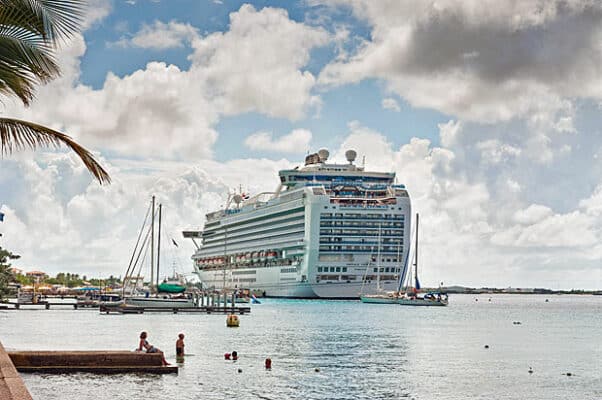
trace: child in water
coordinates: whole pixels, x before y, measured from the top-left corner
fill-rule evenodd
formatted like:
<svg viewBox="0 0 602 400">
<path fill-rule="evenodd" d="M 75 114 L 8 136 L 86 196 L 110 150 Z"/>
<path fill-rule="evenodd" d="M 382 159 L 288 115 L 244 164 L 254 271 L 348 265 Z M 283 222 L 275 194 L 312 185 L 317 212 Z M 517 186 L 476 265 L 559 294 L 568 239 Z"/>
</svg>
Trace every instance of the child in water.
<svg viewBox="0 0 602 400">
<path fill-rule="evenodd" d="M 178 339 L 176 342 L 176 357 L 179 359 L 183 360 L 184 356 L 184 348 L 185 346 L 184 341 L 184 337 L 185 337 L 183 333 L 178 334 Z"/>
</svg>

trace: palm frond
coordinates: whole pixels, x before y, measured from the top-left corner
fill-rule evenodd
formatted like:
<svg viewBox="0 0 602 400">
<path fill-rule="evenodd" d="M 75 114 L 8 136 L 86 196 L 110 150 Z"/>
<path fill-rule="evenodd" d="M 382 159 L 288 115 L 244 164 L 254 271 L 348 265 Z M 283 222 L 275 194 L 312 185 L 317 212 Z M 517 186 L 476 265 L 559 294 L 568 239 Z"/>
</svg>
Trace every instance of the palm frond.
<svg viewBox="0 0 602 400">
<path fill-rule="evenodd" d="M 79 29 L 84 18 L 86 4 L 84 0 L 2 0 L 0 3 L 0 24 L 4 25 L 17 26 L 23 27 L 40 36 L 49 43 L 55 43 L 57 40 L 69 37 Z"/>
<path fill-rule="evenodd" d="M 0 92 L 8 94 L 13 94 L 19 97 L 25 105 L 29 104 L 34 95 L 34 89 L 37 84 L 47 82 L 58 76 L 60 72 L 59 68 L 54 59 L 51 52 L 44 46 L 37 45 L 35 42 L 20 39 L 14 36 L 6 35 L 0 29 Z"/>
<path fill-rule="evenodd" d="M 94 158 L 90 152 L 77 143 L 69 136 L 41 125 L 26 121 L 7 118 L 0 118 L 0 154 L 11 154 L 13 151 L 27 148 L 36 149 L 40 147 L 57 147 L 65 145 L 75 152 L 80 158 L 91 174 L 98 180 L 100 184 L 111 182 L 110 176 Z"/>
<path fill-rule="evenodd" d="M 60 70 L 54 58 L 54 50 L 58 40 L 69 37 L 78 30 L 83 20 L 85 0 L 0 0 L 0 94 L 17 96 L 27 106 L 34 99 L 36 84 L 46 83 L 60 75 Z"/>
</svg>

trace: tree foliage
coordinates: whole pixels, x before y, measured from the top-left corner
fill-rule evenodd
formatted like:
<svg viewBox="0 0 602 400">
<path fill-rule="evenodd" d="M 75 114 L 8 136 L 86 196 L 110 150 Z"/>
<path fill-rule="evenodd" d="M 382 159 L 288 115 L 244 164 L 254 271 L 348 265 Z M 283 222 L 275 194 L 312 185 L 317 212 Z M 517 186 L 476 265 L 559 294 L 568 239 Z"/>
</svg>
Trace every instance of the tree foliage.
<svg viewBox="0 0 602 400">
<path fill-rule="evenodd" d="M 83 19 L 85 4 L 83 0 L 0 0 L 0 94 L 9 97 L 17 97 L 28 107 L 35 95 L 35 86 L 46 83 L 60 75 L 60 69 L 55 59 L 55 50 L 58 43 L 70 37 L 78 30 Z M 35 123 L 9 118 L 0 118 L 0 154 L 4 155 L 26 148 L 36 149 L 42 147 L 66 145 L 78 155 L 88 169 L 101 184 L 110 182 L 110 177 L 89 151 L 78 144 L 68 135 Z"/>
<path fill-rule="evenodd" d="M 11 266 L 10 261 L 20 258 L 20 256 L 12 253 L 11 252 L 0 247 L 0 299 L 4 298 L 8 291 L 8 285 L 13 279 L 13 274 L 11 270 Z"/>
</svg>

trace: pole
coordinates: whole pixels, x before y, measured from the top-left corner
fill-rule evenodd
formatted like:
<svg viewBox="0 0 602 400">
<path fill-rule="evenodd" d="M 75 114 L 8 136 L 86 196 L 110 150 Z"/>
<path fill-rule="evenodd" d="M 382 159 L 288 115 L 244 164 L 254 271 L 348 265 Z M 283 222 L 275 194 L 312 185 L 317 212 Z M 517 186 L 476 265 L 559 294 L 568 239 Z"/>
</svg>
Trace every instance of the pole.
<svg viewBox="0 0 602 400">
<path fill-rule="evenodd" d="M 419 215 L 417 212 L 416 217 L 416 225 L 415 246 L 415 285 L 418 281 L 418 237 L 419 219 Z"/>
<path fill-rule="evenodd" d="M 226 291 L 226 271 L 227 253 L 227 239 L 228 241 L 227 232 L 227 226 L 225 226 L 224 229 L 224 257 L 223 278 L 223 284 L 222 289 L 225 295 Z"/>
<path fill-rule="evenodd" d="M 159 281 L 160 255 L 161 231 L 162 206 L 162 204 L 159 204 L 158 218 L 159 218 L 158 224 L 158 228 L 157 249 L 157 257 L 156 278 L 156 283 L 157 289 L 159 285 Z"/>
<path fill-rule="evenodd" d="M 151 223 L 151 245 L 150 243 L 151 251 L 151 255 L 150 259 L 151 263 L 151 269 L 150 267 L 151 272 L 150 287 L 152 290 L 152 286 L 154 281 L 154 228 L 155 206 L 155 197 L 153 194 L 152 198 Z"/>
<path fill-rule="evenodd" d="M 380 282 L 381 254 L 381 237 L 382 223 L 379 223 L 378 243 L 377 256 L 377 291 L 380 291 Z"/>
</svg>

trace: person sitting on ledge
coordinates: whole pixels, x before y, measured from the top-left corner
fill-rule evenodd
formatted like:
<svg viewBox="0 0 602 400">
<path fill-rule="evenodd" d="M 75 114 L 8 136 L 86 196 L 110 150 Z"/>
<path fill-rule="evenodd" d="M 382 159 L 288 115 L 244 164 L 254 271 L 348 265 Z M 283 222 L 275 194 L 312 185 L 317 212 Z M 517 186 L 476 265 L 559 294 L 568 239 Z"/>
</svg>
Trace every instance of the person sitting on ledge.
<svg viewBox="0 0 602 400">
<path fill-rule="evenodd" d="M 162 355 L 162 365 L 167 366 L 165 365 L 170 365 L 165 359 L 161 350 L 153 346 L 149 343 L 147 339 L 148 335 L 146 331 L 142 331 L 140 335 L 140 339 L 139 346 L 136 350 L 137 351 L 145 351 L 148 353 L 161 353 Z"/>
</svg>

